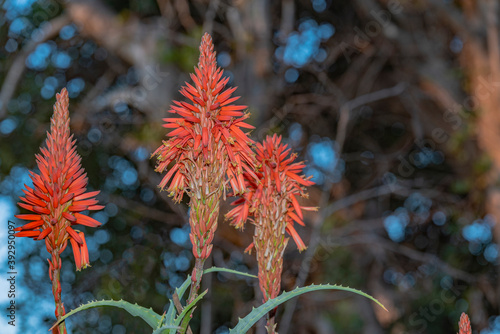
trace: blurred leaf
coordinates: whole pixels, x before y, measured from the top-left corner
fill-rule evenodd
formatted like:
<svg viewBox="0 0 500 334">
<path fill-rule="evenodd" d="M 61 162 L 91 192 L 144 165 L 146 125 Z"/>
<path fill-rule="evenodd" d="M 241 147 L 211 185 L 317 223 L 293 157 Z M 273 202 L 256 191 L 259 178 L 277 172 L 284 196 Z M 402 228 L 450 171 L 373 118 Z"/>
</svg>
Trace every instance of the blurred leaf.
<svg viewBox="0 0 500 334">
<path fill-rule="evenodd" d="M 469 182 L 466 180 L 458 180 L 452 184 L 451 187 L 452 191 L 457 194 L 466 194 L 470 189 L 470 182 Z"/>
</svg>

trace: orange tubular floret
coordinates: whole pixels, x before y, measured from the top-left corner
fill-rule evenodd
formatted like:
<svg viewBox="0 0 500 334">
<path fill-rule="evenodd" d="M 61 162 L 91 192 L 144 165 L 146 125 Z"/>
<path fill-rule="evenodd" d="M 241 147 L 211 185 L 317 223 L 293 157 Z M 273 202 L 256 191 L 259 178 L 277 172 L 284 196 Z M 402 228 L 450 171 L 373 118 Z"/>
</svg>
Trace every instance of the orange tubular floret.
<svg viewBox="0 0 500 334">
<path fill-rule="evenodd" d="M 76 218 L 72 215 L 67 212 L 63 212 L 62 215 L 63 217 L 72 223 L 75 223 L 76 222 Z"/>
<path fill-rule="evenodd" d="M 31 221 L 29 220 L 35 221 L 33 220 L 38 220 L 40 219 L 40 215 L 32 214 L 19 214 L 14 216 L 19 219 L 26 220 Z"/>
<path fill-rule="evenodd" d="M 81 247 L 82 265 L 82 266 L 86 267 L 89 266 L 89 257 L 88 248 L 86 242 L 85 237 L 83 232 L 80 232 L 78 233 L 81 238 L 83 242 L 82 246 Z"/>
<path fill-rule="evenodd" d="M 295 242 L 299 251 L 302 251 L 306 249 L 307 248 L 298 234 L 291 223 L 288 223 L 286 227 L 287 232 L 291 235 Z"/>
<path fill-rule="evenodd" d="M 32 211 L 33 209 L 33 205 L 26 204 L 24 203 L 18 203 L 19 206 L 28 210 Z"/>
<path fill-rule="evenodd" d="M 72 247 L 76 267 L 77 271 L 80 271 L 82 267 L 81 262 L 82 262 L 81 257 L 81 253 L 79 245 L 72 237 L 70 240 Z"/>
<path fill-rule="evenodd" d="M 37 228 L 38 228 L 43 225 L 44 221 L 42 220 L 37 220 L 39 221 L 34 221 L 30 223 L 28 223 L 20 227 L 18 227 L 15 229 L 16 231 L 27 230 L 31 230 Z"/>
<path fill-rule="evenodd" d="M 303 219 L 303 215 L 301 209 L 301 208 L 298 203 L 297 198 L 296 200 L 295 196 L 291 195 L 290 198 L 293 206 L 298 215 L 301 219 Z"/>
<path fill-rule="evenodd" d="M 101 192 L 99 191 L 92 191 L 94 192 L 89 192 L 79 196 L 75 197 L 76 202 L 77 201 L 86 199 L 91 198 L 96 196 Z"/>
<path fill-rule="evenodd" d="M 89 199 L 85 200 L 73 201 L 73 206 L 77 206 L 81 205 L 85 206 L 89 206 L 97 204 L 99 202 L 95 199 Z"/>
<path fill-rule="evenodd" d="M 101 223 L 93 218 L 89 217 L 79 213 L 74 213 L 74 215 L 76 219 L 76 223 L 82 225 L 92 227 L 97 227 L 101 225 Z"/>
<path fill-rule="evenodd" d="M 44 239 L 52 230 L 52 229 L 53 228 L 49 227 L 47 228 L 41 232 L 37 239 L 38 240 Z"/>
<path fill-rule="evenodd" d="M 38 237 L 40 235 L 40 231 L 23 231 L 13 234 L 17 237 Z"/>
<path fill-rule="evenodd" d="M 81 238 L 77 232 L 70 227 L 66 227 L 66 230 L 75 241 L 80 244 L 83 244 L 83 242 Z"/>
<path fill-rule="evenodd" d="M 68 211 L 75 212 L 79 212 L 84 211 L 88 209 L 88 206 L 86 205 L 73 205 L 68 207 Z"/>
<path fill-rule="evenodd" d="M 300 225 L 305 226 L 305 225 L 301 218 L 300 218 L 292 211 L 288 211 L 287 215 L 295 221 Z"/>
</svg>

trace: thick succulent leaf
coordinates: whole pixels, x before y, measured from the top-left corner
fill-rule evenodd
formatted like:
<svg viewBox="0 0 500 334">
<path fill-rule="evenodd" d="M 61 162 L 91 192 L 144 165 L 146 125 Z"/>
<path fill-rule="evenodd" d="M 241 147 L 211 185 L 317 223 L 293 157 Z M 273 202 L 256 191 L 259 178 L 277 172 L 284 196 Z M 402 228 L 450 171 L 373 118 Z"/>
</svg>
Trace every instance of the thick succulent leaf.
<svg viewBox="0 0 500 334">
<path fill-rule="evenodd" d="M 209 290 L 205 290 L 205 291 L 195 298 L 190 304 L 186 305 L 182 311 L 179 315 L 175 320 L 174 324 L 175 326 L 179 326 L 182 320 L 191 309 L 197 304 L 199 300 L 201 300 L 208 291 Z"/>
<path fill-rule="evenodd" d="M 184 294 L 191 283 L 191 275 L 188 275 L 187 278 L 180 287 L 176 288 L 175 291 L 177 294 L 179 298 L 179 300 L 182 300 Z"/>
<path fill-rule="evenodd" d="M 176 309 L 173 301 L 171 300 L 170 299 L 170 304 L 166 314 L 165 323 L 168 324 L 173 324 L 175 320 L 176 313 Z M 175 289 L 175 291 L 180 300 L 181 300 L 185 292 L 190 285 L 191 281 L 191 277 L 189 274 L 186 280 L 185 280 L 181 286 Z"/>
<path fill-rule="evenodd" d="M 125 310 L 129 313 L 134 316 L 139 317 L 145 321 L 153 329 L 157 328 L 161 318 L 161 316 L 153 311 L 152 309 L 148 309 L 144 307 L 121 300 L 117 301 L 111 300 L 104 300 L 100 301 L 93 301 L 86 304 L 82 305 L 75 309 L 69 312 L 60 319 L 53 325 L 51 329 L 53 328 L 70 316 L 78 312 L 92 308 L 106 306 L 115 307 L 120 308 Z"/>
<path fill-rule="evenodd" d="M 293 298 L 305 293 L 321 290 L 339 290 L 353 292 L 370 299 L 387 311 L 387 309 L 375 298 L 361 291 L 351 288 L 338 285 L 310 285 L 310 286 L 298 288 L 289 292 L 284 292 L 276 298 L 269 300 L 265 303 L 257 308 L 255 308 L 244 318 L 239 320 L 237 326 L 230 330 L 230 334 L 244 334 L 260 319 L 279 305 Z"/>
<path fill-rule="evenodd" d="M 176 326 L 164 325 L 161 327 L 156 329 L 151 333 L 154 334 L 159 334 L 172 333 L 176 333 L 179 328 L 180 330 L 180 327 Z M 170 330 L 172 331 L 167 331 Z"/>
<path fill-rule="evenodd" d="M 176 314 L 176 309 L 173 301 L 171 300 L 170 299 L 170 304 L 168 310 L 166 314 L 165 321 L 166 324 L 173 324 Z M 162 325 L 161 323 L 160 326 Z"/>
<path fill-rule="evenodd" d="M 258 278 L 257 276 L 239 271 L 225 268 L 215 267 L 211 267 L 211 268 L 204 270 L 204 274 L 210 273 L 213 272 L 221 272 L 234 274 L 248 277 L 253 278 Z"/>
<path fill-rule="evenodd" d="M 226 273 L 239 275 L 254 278 L 258 278 L 257 276 L 239 271 L 225 268 L 213 267 L 204 270 L 204 274 L 215 272 L 222 272 Z M 169 326 L 174 326 L 175 328 L 175 323 L 176 309 L 173 301 L 170 301 L 170 304 L 166 314 L 165 320 L 165 324 Z M 175 289 L 180 301 L 182 299 L 185 293 L 190 285 L 191 281 L 191 277 L 189 274 L 188 276 L 181 286 Z M 182 317 L 179 317 L 179 321 L 182 320 Z"/>
<path fill-rule="evenodd" d="M 216 267 L 212 267 L 207 269 L 203 270 L 204 274 L 206 274 L 214 272 L 221 272 L 239 275 L 254 278 L 258 278 L 257 276 L 239 271 L 225 268 Z M 189 286 L 190 286 L 191 281 L 191 277 L 189 274 L 188 276 L 181 286 L 175 289 L 180 301 L 182 299 L 184 294 Z M 173 303 L 170 305 L 173 306 Z M 169 313 L 168 311 L 167 314 Z"/>
</svg>

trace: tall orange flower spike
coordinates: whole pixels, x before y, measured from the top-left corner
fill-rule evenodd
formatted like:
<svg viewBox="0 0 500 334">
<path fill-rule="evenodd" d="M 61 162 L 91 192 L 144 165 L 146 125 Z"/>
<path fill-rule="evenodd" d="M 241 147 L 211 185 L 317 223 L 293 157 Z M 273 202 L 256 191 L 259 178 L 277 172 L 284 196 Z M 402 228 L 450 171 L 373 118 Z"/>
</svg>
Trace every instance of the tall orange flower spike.
<svg viewBox="0 0 500 334">
<path fill-rule="evenodd" d="M 457 334 L 472 334 L 472 331 L 470 321 L 468 316 L 466 313 L 462 313 L 460 318 L 459 325 L 459 333 Z"/>
<path fill-rule="evenodd" d="M 85 192 L 88 180 L 86 174 L 81 166 L 81 158 L 76 151 L 75 141 L 69 130 L 68 92 L 64 88 L 56 97 L 57 101 L 54 106 L 54 113 L 51 119 L 50 133 L 47 132 L 46 147 L 41 149 L 41 154 L 36 155 L 37 164 L 40 174 L 30 172 L 30 176 L 33 182 L 33 188 L 27 187 L 23 191 L 25 195 L 17 205 L 33 213 L 27 214 L 20 214 L 15 217 L 29 222 L 22 226 L 15 229 L 17 237 L 30 237 L 36 240 L 45 240 L 46 247 L 51 256 L 48 260 L 49 266 L 49 273 L 56 305 L 56 315 L 58 319 L 65 313 L 61 298 L 60 272 L 61 268 L 61 261 L 60 254 L 64 251 L 69 241 L 72 245 L 77 271 L 89 266 L 89 255 L 83 232 L 73 229 L 75 225 L 82 225 L 92 227 L 97 227 L 102 224 L 96 220 L 80 212 L 87 210 L 99 210 L 103 208 L 95 198 L 99 191 Z"/>
<path fill-rule="evenodd" d="M 302 210 L 313 211 L 317 208 L 300 206 L 297 200 L 297 196 L 306 197 L 305 187 L 315 184 L 300 174 L 305 166 L 304 162 L 294 162 L 297 154 L 290 154 L 291 149 L 281 143 L 281 136 L 275 135 L 271 137 L 267 137 L 263 143 L 256 144 L 257 158 L 259 165 L 256 176 L 260 183 L 256 183 L 254 175 L 245 172 L 246 185 L 249 190 L 232 204 L 236 206 L 225 216 L 238 228 L 242 228 L 248 218 L 255 226 L 253 243 L 247 250 L 255 246 L 258 259 L 260 288 L 264 296 L 264 302 L 278 296 L 281 285 L 281 277 L 283 262 L 283 253 L 288 241 L 285 235 L 285 231 L 291 235 L 300 251 L 305 250 L 306 246 L 294 228 L 294 222 L 304 226 Z"/>
<path fill-rule="evenodd" d="M 179 92 L 190 101 L 174 101 L 169 112 L 179 115 L 181 118 L 165 118 L 164 128 L 170 129 L 169 138 L 153 154 L 157 159 L 156 171 L 161 173 L 169 169 L 158 186 L 168 191 L 175 201 L 180 201 L 186 191 L 190 198 L 190 215 L 189 220 L 191 228 L 190 238 L 193 245 L 193 256 L 198 260 L 193 271 L 192 279 L 199 284 L 203 262 L 211 253 L 214 234 L 217 227 L 220 199 L 230 185 L 233 191 L 238 194 L 245 192 L 244 170 L 252 174 L 255 166 L 255 156 L 250 146 L 254 143 L 243 130 L 255 128 L 244 122 L 250 115 L 243 111 L 248 107 L 232 104 L 240 97 L 231 97 L 236 88 L 225 89 L 229 78 L 222 78 L 222 69 L 218 67 L 211 36 L 207 32 L 201 40 L 199 63 L 191 76 L 194 86 L 188 83 Z"/>
</svg>

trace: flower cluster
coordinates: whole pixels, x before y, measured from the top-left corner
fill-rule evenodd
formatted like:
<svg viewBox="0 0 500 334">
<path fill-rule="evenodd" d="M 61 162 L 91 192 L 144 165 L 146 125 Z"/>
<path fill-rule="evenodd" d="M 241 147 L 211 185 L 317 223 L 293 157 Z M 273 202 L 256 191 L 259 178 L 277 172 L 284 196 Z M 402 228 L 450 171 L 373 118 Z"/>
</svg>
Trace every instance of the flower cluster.
<svg viewBox="0 0 500 334">
<path fill-rule="evenodd" d="M 240 98 L 231 96 L 237 87 L 225 89 L 229 77 L 222 78 L 222 69 L 216 66 L 216 55 L 210 35 L 206 33 L 203 37 L 200 47 L 199 63 L 191 77 L 194 86 L 186 82 L 186 86 L 181 88 L 180 93 L 192 102 L 175 101 L 169 112 L 177 114 L 182 118 L 164 118 L 164 127 L 172 130 L 169 134 L 170 139 L 164 143 L 152 154 L 158 157 L 157 171 L 162 172 L 167 169 L 170 163 L 176 162 L 162 180 L 159 186 L 164 189 L 171 178 L 172 181 L 167 189 L 178 202 L 182 199 L 183 192 L 187 189 L 193 190 L 191 179 L 198 175 L 192 175 L 190 166 L 199 161 L 203 161 L 205 167 L 210 164 L 219 164 L 227 168 L 223 170 L 227 175 L 234 192 L 241 193 L 245 191 L 244 180 L 242 176 L 243 170 L 251 171 L 255 163 L 252 150 L 250 146 L 253 142 L 242 129 L 253 129 L 254 127 L 244 122 L 250 115 L 243 112 L 247 106 L 231 104 Z"/>
<path fill-rule="evenodd" d="M 170 192 L 176 201 L 180 201 L 185 191 L 190 197 L 190 210 L 191 239 L 193 246 L 193 253 L 196 258 L 207 258 L 211 252 L 213 235 L 217 227 L 217 220 L 221 195 L 226 193 L 227 185 L 230 185 L 235 193 L 245 193 L 244 171 L 252 172 L 255 166 L 255 158 L 251 146 L 253 142 L 242 129 L 253 129 L 254 127 L 244 122 L 250 115 L 243 112 L 246 106 L 232 104 L 240 97 L 230 97 L 236 88 L 225 89 L 229 78 L 222 78 L 222 69 L 217 67 L 213 43 L 209 34 L 205 34 L 202 39 L 198 66 L 191 75 L 194 86 L 188 83 L 179 92 L 190 101 L 175 101 L 169 112 L 179 115 L 181 118 L 165 118 L 164 128 L 172 129 L 167 140 L 153 154 L 159 160 L 155 171 L 164 172 L 173 164 L 158 186 Z"/>
<path fill-rule="evenodd" d="M 29 222 L 24 225 L 15 229 L 17 237 L 30 237 L 36 240 L 45 240 L 46 247 L 51 256 L 49 260 L 49 276 L 53 282 L 53 291 L 56 302 L 56 317 L 64 315 L 64 308 L 60 302 L 61 288 L 59 281 L 61 262 L 60 254 L 64 251 L 69 241 L 72 245 L 77 271 L 89 266 L 89 255 L 83 232 L 74 229 L 75 225 L 96 227 L 102 224 L 82 212 L 89 210 L 99 210 L 103 208 L 95 198 L 100 191 L 86 192 L 88 179 L 84 170 L 81 165 L 81 158 L 76 151 L 75 141 L 70 133 L 69 124 L 69 103 L 67 91 L 63 89 L 56 97 L 57 101 L 54 106 L 54 111 L 51 121 L 50 131 L 47 135 L 46 145 L 36 157 L 37 165 L 40 173 L 29 172 L 34 188 L 27 186 L 23 191 L 25 196 L 20 198 L 19 206 L 33 213 L 15 215 L 18 218 Z"/>
<path fill-rule="evenodd" d="M 264 296 L 264 301 L 277 297 L 280 291 L 283 260 L 283 253 L 288 241 L 285 235 L 285 231 L 292 236 L 299 250 L 303 251 L 306 247 L 294 227 L 294 222 L 304 226 L 302 210 L 316 210 L 316 208 L 300 206 L 297 200 L 297 196 L 306 197 L 305 187 L 315 184 L 300 174 L 305 166 L 303 162 L 294 162 L 297 154 L 290 154 L 291 149 L 281 142 L 281 136 L 267 137 L 262 144 L 256 144 L 258 167 L 256 174 L 258 182 L 252 173 L 245 173 L 246 184 L 248 191 L 231 204 L 236 206 L 225 216 L 238 228 L 242 228 L 248 218 L 255 225 L 254 240 L 248 251 L 254 246 L 256 250 L 259 267 L 259 278 L 261 290 Z"/>
<path fill-rule="evenodd" d="M 186 82 L 179 92 L 190 101 L 174 101 L 169 112 L 179 115 L 181 118 L 165 118 L 164 127 L 170 129 L 169 138 L 153 154 L 157 159 L 156 171 L 160 173 L 169 169 L 158 186 L 162 189 L 166 189 L 175 201 L 180 201 L 186 192 L 190 198 L 190 214 L 189 221 L 191 229 L 190 237 L 193 247 L 193 254 L 196 260 L 192 275 L 192 284 L 189 300 L 193 300 L 199 288 L 205 259 L 212 253 L 212 242 L 217 226 L 221 197 L 225 197 L 229 184 L 235 193 L 244 193 L 246 189 L 243 176 L 244 170 L 252 174 L 255 167 L 255 156 L 251 148 L 253 142 L 243 130 L 255 128 L 244 121 L 250 116 L 243 111 L 248 107 L 232 104 L 240 97 L 231 97 L 236 88 L 225 89 L 229 78 L 222 78 L 222 69 L 217 66 L 211 35 L 205 34 L 202 39 L 198 65 L 191 76 L 194 86 Z"/>
<path fill-rule="evenodd" d="M 457 334 L 472 334 L 472 331 L 470 321 L 468 316 L 466 313 L 462 313 L 460 318 L 459 325 L 459 333 Z"/>
</svg>

